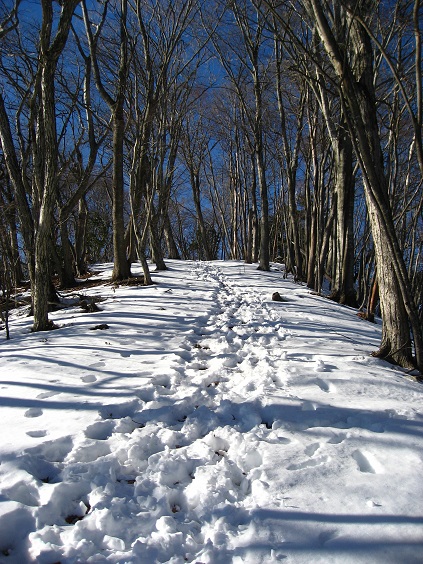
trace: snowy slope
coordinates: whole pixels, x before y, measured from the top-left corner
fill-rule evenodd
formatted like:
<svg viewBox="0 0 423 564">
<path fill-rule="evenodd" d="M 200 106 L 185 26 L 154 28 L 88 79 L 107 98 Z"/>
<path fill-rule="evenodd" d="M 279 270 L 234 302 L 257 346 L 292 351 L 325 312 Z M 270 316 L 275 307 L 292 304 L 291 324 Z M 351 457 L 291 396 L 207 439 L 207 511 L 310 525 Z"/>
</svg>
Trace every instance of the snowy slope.
<svg viewBox="0 0 423 564">
<path fill-rule="evenodd" d="M 153 563 L 158 562 L 247 563 L 423 563 L 423 483 L 421 477 L 423 454 L 422 386 L 397 369 L 370 356 L 380 340 L 380 328 L 358 318 L 355 311 L 311 294 L 305 287 L 284 279 L 278 270 L 265 273 L 238 262 L 199 263 L 168 261 L 170 270 L 153 276 L 158 285 L 147 287 L 100 285 L 84 293 L 105 297 L 100 312 L 88 314 L 74 307 L 51 315 L 61 329 L 43 334 L 29 333 L 31 319 L 17 316 L 11 324 L 12 341 L 0 343 L 0 563 Z M 279 291 L 285 301 L 271 301 L 273 291 Z M 106 323 L 109 329 L 92 329 Z"/>
</svg>

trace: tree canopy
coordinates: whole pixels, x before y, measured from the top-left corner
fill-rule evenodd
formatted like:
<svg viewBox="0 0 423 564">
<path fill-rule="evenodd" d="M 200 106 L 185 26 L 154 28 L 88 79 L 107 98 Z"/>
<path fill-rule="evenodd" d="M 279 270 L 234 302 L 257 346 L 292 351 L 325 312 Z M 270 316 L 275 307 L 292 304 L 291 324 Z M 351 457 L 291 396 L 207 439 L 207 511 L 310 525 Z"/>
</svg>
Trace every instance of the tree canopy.
<svg viewBox="0 0 423 564">
<path fill-rule="evenodd" d="M 272 261 L 282 262 L 295 279 L 341 303 L 355 307 L 370 321 L 379 313 L 383 320 L 383 339 L 377 355 L 409 368 L 423 368 L 423 189 L 422 5 L 419 0 L 380 1 L 358 0 L 289 2 L 284 0 L 74 0 L 65 2 L 17 0 L 0 0 L 0 230 L 1 288 L 5 297 L 25 280 L 30 280 L 35 330 L 53 329 L 47 315 L 58 288 L 71 287 L 95 261 L 114 261 L 113 277 L 116 282 L 131 276 L 131 263 L 141 261 L 145 284 L 153 283 L 148 260 L 164 270 L 167 257 L 196 260 L 242 259 L 268 271 Z"/>
</svg>

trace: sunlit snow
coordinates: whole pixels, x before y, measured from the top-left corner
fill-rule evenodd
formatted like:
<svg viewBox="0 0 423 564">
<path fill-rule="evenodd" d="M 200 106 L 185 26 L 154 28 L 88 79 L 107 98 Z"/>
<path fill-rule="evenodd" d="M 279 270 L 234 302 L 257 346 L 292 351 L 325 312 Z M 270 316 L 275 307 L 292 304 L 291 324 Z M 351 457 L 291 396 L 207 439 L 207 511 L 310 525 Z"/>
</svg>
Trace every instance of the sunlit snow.
<svg viewBox="0 0 423 564">
<path fill-rule="evenodd" d="M 154 287 L 101 285 L 83 292 L 104 298 L 97 313 L 84 313 L 76 307 L 50 314 L 59 329 L 44 333 L 30 333 L 31 318 L 13 314 L 10 341 L 0 340 L 0 563 L 185 563 L 402 563 L 423 563 L 423 442 L 422 385 L 405 372 L 369 355 L 379 344 L 381 327 L 358 318 L 355 310 L 335 304 L 286 278 L 275 265 L 269 273 L 239 262 L 167 262 L 169 271 L 153 274 Z M 111 265 L 95 267 L 99 278 L 111 276 Z M 278 290 L 283 301 L 272 301 L 271 295 Z"/>
</svg>

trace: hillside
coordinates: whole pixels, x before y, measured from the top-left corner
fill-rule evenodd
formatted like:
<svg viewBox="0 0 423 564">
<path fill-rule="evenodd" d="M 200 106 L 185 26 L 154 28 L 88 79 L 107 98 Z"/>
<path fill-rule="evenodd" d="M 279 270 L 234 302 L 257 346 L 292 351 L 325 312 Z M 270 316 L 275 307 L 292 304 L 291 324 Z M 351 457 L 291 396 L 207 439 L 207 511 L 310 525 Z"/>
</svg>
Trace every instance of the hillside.
<svg viewBox="0 0 423 564">
<path fill-rule="evenodd" d="M 61 310 L 50 316 L 59 329 L 44 333 L 30 333 L 31 319 L 15 312 L 11 321 L 11 341 L 1 340 L 0 373 L 2 438 L 0 448 L 0 563 L 151 563 L 155 562 L 240 563 L 421 563 L 423 548 L 423 487 L 421 477 L 423 445 L 422 385 L 403 371 L 370 356 L 380 341 L 380 327 L 358 318 L 354 309 L 340 306 L 283 277 L 281 271 L 262 272 L 240 262 L 167 262 L 170 270 L 153 274 L 155 286 L 111 285 L 101 281 L 110 276 L 111 265 L 94 267 L 99 283 L 83 293 L 98 298 L 100 311 L 88 314 L 77 307 Z M 270 300 L 276 290 L 284 301 Z"/>
</svg>

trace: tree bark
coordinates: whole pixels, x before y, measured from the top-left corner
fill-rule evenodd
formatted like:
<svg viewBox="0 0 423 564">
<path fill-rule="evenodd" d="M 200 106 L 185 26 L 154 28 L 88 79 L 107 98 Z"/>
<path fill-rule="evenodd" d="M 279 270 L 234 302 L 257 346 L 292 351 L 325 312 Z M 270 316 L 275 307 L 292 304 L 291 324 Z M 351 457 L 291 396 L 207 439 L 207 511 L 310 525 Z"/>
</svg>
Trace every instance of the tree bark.
<svg viewBox="0 0 423 564">
<path fill-rule="evenodd" d="M 357 307 L 356 291 L 354 287 L 354 238 L 353 234 L 354 226 L 354 181 L 352 157 L 352 145 L 349 135 L 340 123 L 337 135 L 337 141 L 334 147 L 335 169 L 335 188 L 337 207 L 337 220 L 336 224 L 337 242 L 337 258 L 335 266 L 335 272 L 334 285 L 331 298 L 340 303 L 353 307 Z"/>
<path fill-rule="evenodd" d="M 115 99 L 108 93 L 102 81 L 97 56 L 97 46 L 99 35 L 107 15 L 108 1 L 105 2 L 101 20 L 97 26 L 94 37 L 92 31 L 92 25 L 89 19 L 85 0 L 81 2 L 95 83 L 101 96 L 111 111 L 113 134 L 113 163 L 112 196 L 113 237 L 114 257 L 114 264 L 112 276 L 113 282 L 129 278 L 131 274 L 129 261 L 126 255 L 126 247 L 124 221 L 124 143 L 125 121 L 124 108 L 129 69 L 127 23 L 127 0 L 120 0 L 119 29 L 119 60 L 117 74 Z"/>
<path fill-rule="evenodd" d="M 75 254 L 76 270 L 77 276 L 84 276 L 87 272 L 87 256 L 86 239 L 87 231 L 88 209 L 84 196 L 79 202 L 78 214 L 76 226 L 75 241 Z"/>
<path fill-rule="evenodd" d="M 48 310 L 50 291 L 50 255 L 49 248 L 55 203 L 57 195 L 58 153 L 58 146 L 56 125 L 55 76 L 58 60 L 66 44 L 74 11 L 79 0 L 71 0 L 63 5 L 55 37 L 51 38 L 53 23 L 53 0 L 42 0 L 42 23 L 40 37 L 41 98 L 38 128 L 42 133 L 43 139 L 38 136 L 37 142 L 42 143 L 44 150 L 44 166 L 43 175 L 44 185 L 41 193 L 41 204 L 39 216 L 36 227 L 35 250 L 35 282 L 33 290 L 33 304 L 34 318 L 33 331 L 39 331 L 51 329 L 52 325 L 48 318 Z"/>
<path fill-rule="evenodd" d="M 180 260 L 180 254 L 174 238 L 172 227 L 168 213 L 166 212 L 163 219 L 164 221 L 163 229 L 169 258 L 172 259 Z"/>
<path fill-rule="evenodd" d="M 60 265 L 59 278 L 60 276 L 60 288 L 69 288 L 75 286 L 75 278 L 74 257 L 69 239 L 69 235 L 68 226 L 66 221 L 62 221 L 60 227 L 61 236 L 62 258 Z"/>
<path fill-rule="evenodd" d="M 254 86 L 256 110 L 254 134 L 255 140 L 255 149 L 258 183 L 260 194 L 261 205 L 260 224 L 260 238 L 259 269 L 265 271 L 270 270 L 269 233 L 269 214 L 268 191 L 264 158 L 263 135 L 262 113 L 263 109 L 260 80 L 258 73 L 258 60 L 256 60 L 256 65 L 254 69 Z"/>
<path fill-rule="evenodd" d="M 123 107 L 124 100 L 122 96 L 117 102 L 114 110 L 112 114 L 113 126 L 113 167 L 112 190 L 112 207 L 113 229 L 114 265 L 112 275 L 112 281 L 118 281 L 127 279 L 131 276 L 130 265 L 126 253 L 124 214 L 124 137 L 125 125 Z"/>
</svg>

